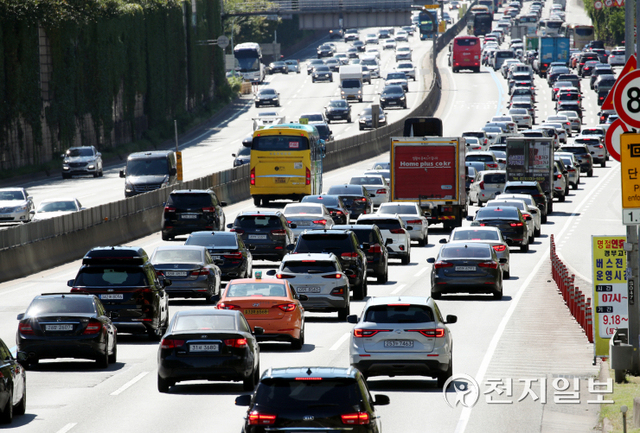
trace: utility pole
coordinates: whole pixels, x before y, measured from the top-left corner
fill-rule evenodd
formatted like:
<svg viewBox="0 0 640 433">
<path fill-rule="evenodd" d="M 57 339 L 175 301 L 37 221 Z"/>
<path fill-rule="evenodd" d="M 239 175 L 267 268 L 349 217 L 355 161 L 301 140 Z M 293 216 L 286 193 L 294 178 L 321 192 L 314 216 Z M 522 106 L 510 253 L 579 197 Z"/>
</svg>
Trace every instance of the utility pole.
<svg viewBox="0 0 640 433">
<path fill-rule="evenodd" d="M 634 12 L 635 0 L 625 1 L 625 56 L 627 61 L 631 57 L 634 52 Z"/>
<path fill-rule="evenodd" d="M 631 374 L 635 376 L 640 376 L 640 303 L 638 283 L 639 281 L 639 269 L 640 267 L 638 245 L 638 225 L 627 225 L 627 242 L 632 244 L 632 251 L 627 253 L 627 265 L 630 271 L 628 274 L 628 290 L 631 292 L 628 297 L 629 301 L 628 309 L 629 323 L 629 342 L 633 347 L 633 352 Z M 629 55 L 629 46 L 633 52 L 634 45 L 634 23 L 632 18 L 627 28 L 627 19 L 625 16 L 625 35 L 631 34 L 631 37 L 625 41 L 625 52 L 628 60 Z M 631 10 L 629 15 L 633 16 L 633 7 L 636 6 L 636 22 L 640 23 L 640 7 L 637 7 L 637 0 L 629 1 Z M 637 54 L 640 47 L 640 39 L 636 37 L 635 50 Z M 625 13 L 627 7 L 625 1 Z"/>
</svg>

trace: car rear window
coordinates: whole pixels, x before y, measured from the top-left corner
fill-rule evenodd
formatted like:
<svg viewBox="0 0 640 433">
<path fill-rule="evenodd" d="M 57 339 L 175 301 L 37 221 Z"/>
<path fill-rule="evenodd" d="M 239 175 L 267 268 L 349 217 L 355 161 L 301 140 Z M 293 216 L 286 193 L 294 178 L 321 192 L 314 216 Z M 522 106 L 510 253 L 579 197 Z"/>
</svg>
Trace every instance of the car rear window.
<svg viewBox="0 0 640 433">
<path fill-rule="evenodd" d="M 466 258 L 481 259 L 491 259 L 491 247 L 487 244 L 473 244 L 455 245 L 451 244 L 442 248 L 439 258 L 446 259 Z"/>
<path fill-rule="evenodd" d="M 301 235 L 298 240 L 295 250 L 296 253 L 321 252 L 343 251 L 344 250 L 350 251 L 352 248 L 349 233 L 307 233 Z"/>
<path fill-rule="evenodd" d="M 499 236 L 496 231 L 480 230 L 461 230 L 463 231 L 458 231 L 453 234 L 452 241 L 469 240 L 499 240 Z"/>
<path fill-rule="evenodd" d="M 302 214 L 309 214 L 313 215 L 322 214 L 323 212 L 321 205 L 308 204 L 294 205 L 289 204 L 285 207 L 284 211 L 287 215 Z"/>
<path fill-rule="evenodd" d="M 362 195 L 362 187 L 357 185 L 339 185 L 330 187 L 327 193 L 329 194 L 344 195 Z"/>
<path fill-rule="evenodd" d="M 35 299 L 30 305 L 26 313 L 27 316 L 34 316 L 46 314 L 75 313 L 94 313 L 95 309 L 93 305 L 93 298 L 88 296 L 86 297 L 75 297 L 71 296 L 66 298 L 58 297 L 47 297 Z"/>
<path fill-rule="evenodd" d="M 205 315 L 179 315 L 177 318 L 172 331 L 206 330 L 236 330 L 235 317 L 231 316 L 225 316 L 209 314 Z"/>
<path fill-rule="evenodd" d="M 484 219 L 505 218 L 518 218 L 518 214 L 516 209 L 504 207 L 499 207 L 495 208 L 486 208 L 478 210 L 476 214 L 476 220 Z"/>
<path fill-rule="evenodd" d="M 476 161 L 489 162 L 493 162 L 493 158 L 492 155 L 475 155 L 471 154 L 466 157 L 465 161 Z"/>
<path fill-rule="evenodd" d="M 369 228 L 360 229 L 356 227 L 350 229 L 355 233 L 359 243 L 361 244 L 366 243 L 371 244 L 376 244 L 379 242 L 378 238 L 375 234 L 373 229 Z"/>
<path fill-rule="evenodd" d="M 410 214 L 417 215 L 416 207 L 407 205 L 393 205 L 385 206 L 383 203 L 378 210 L 379 213 L 384 214 Z"/>
<path fill-rule="evenodd" d="M 229 284 L 224 297 L 234 297 L 257 296 L 286 296 L 286 289 L 284 284 L 270 283 L 247 283 Z"/>
<path fill-rule="evenodd" d="M 275 216 L 257 215 L 238 216 L 233 224 L 236 226 L 244 229 L 265 228 L 269 227 L 274 228 L 282 228 L 282 223 L 279 217 Z"/>
<path fill-rule="evenodd" d="M 375 305 L 368 308 L 364 315 L 364 320 L 368 322 L 383 323 L 418 323 L 433 322 L 434 318 L 433 313 L 430 307 L 421 305 Z"/>
<path fill-rule="evenodd" d="M 501 173 L 496 173 L 494 174 L 485 174 L 484 179 L 483 179 L 485 183 L 505 183 L 506 175 L 507 174 Z"/>
<path fill-rule="evenodd" d="M 186 263 L 203 262 L 202 251 L 199 251 L 191 249 L 168 249 L 156 251 L 152 259 L 152 263 Z"/>
<path fill-rule="evenodd" d="M 525 203 L 516 201 L 507 201 L 491 202 L 491 201 L 487 203 L 488 208 L 489 207 L 497 207 L 512 206 L 517 208 L 521 210 L 521 211 L 525 210 Z"/>
<path fill-rule="evenodd" d="M 384 183 L 383 182 L 382 178 L 378 177 L 352 177 L 350 181 L 350 184 L 361 185 L 381 185 Z"/>
<path fill-rule="evenodd" d="M 375 219 L 359 218 L 356 224 L 364 224 L 369 225 L 373 224 L 377 225 L 379 229 L 384 230 L 391 230 L 398 229 L 402 228 L 400 221 L 396 219 Z"/>
<path fill-rule="evenodd" d="M 75 281 L 76 286 L 90 287 L 101 286 L 119 286 L 123 287 L 136 286 L 147 286 L 147 279 L 145 274 L 141 268 L 123 267 L 88 267 L 80 269 Z"/>
<path fill-rule="evenodd" d="M 195 245 L 216 248 L 227 247 L 238 248 L 237 240 L 235 236 L 213 235 L 208 236 L 189 236 L 185 242 L 185 245 Z"/>
<path fill-rule="evenodd" d="M 341 409 L 360 407 L 362 397 L 356 380 L 351 378 L 310 380 L 306 378 L 271 378 L 263 379 L 258 386 L 255 394 L 254 403 L 260 407 L 283 410 L 291 410 L 292 407 L 308 409 L 325 410 L 327 406 L 334 406 Z"/>
<path fill-rule="evenodd" d="M 317 273 L 324 273 L 337 272 L 338 270 L 335 262 L 329 261 L 307 260 L 301 261 L 288 261 L 284 262 L 281 270 L 284 272 L 297 273 L 306 273 L 310 274 Z"/>
</svg>

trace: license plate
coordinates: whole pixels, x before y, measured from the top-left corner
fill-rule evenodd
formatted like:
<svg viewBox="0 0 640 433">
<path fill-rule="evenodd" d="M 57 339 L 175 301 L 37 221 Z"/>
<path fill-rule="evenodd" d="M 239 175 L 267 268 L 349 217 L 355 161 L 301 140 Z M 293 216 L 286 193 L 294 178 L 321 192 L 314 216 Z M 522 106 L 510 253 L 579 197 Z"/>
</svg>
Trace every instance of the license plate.
<svg viewBox="0 0 640 433">
<path fill-rule="evenodd" d="M 170 271 L 166 271 L 164 274 L 168 277 L 185 277 L 187 276 L 187 272 Z"/>
<path fill-rule="evenodd" d="M 73 330 L 73 325 L 69 324 L 59 324 L 61 325 L 55 324 L 57 325 L 45 325 L 45 330 L 48 331 L 69 331 Z"/>
<path fill-rule="evenodd" d="M 394 105 L 397 103 L 394 101 L 389 101 L 388 105 L 389 104 L 390 105 Z"/>
<path fill-rule="evenodd" d="M 242 312 L 246 315 L 264 315 L 268 314 L 269 310 L 267 309 L 246 309 Z"/>
<path fill-rule="evenodd" d="M 213 260 L 221 260 L 222 258 L 222 256 L 211 256 Z"/>
<path fill-rule="evenodd" d="M 298 227 L 299 226 L 310 226 L 312 224 L 311 221 L 300 221 L 296 223 Z"/>
<path fill-rule="evenodd" d="M 297 293 L 319 293 L 321 292 L 321 288 L 319 287 L 296 287 L 295 289 Z"/>
<path fill-rule="evenodd" d="M 181 214 L 181 219 L 196 219 L 198 218 L 198 214 Z"/>
<path fill-rule="evenodd" d="M 476 267 L 474 266 L 456 266 L 455 269 L 455 271 L 476 271 Z"/>
<path fill-rule="evenodd" d="M 123 294 L 101 294 L 100 297 L 100 299 L 105 300 L 123 300 Z"/>
<path fill-rule="evenodd" d="M 414 343 L 412 340 L 385 340 L 384 343 L 384 347 L 413 347 Z"/>
<path fill-rule="evenodd" d="M 275 183 L 281 183 L 279 184 L 286 183 L 286 178 L 278 177 L 276 178 L 275 179 Z"/>
<path fill-rule="evenodd" d="M 219 344 L 191 344 L 189 347 L 190 352 L 218 352 L 219 350 Z"/>
<path fill-rule="evenodd" d="M 265 234 L 263 235 L 248 235 L 248 239 L 267 239 L 267 235 Z"/>
</svg>

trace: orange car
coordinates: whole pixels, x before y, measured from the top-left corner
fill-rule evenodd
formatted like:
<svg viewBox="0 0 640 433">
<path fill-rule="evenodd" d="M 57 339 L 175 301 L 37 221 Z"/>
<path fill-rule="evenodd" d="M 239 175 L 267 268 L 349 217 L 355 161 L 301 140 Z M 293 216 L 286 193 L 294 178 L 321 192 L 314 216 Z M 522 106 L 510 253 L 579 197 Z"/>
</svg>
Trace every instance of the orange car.
<svg viewBox="0 0 640 433">
<path fill-rule="evenodd" d="M 290 341 L 294 349 L 301 349 L 304 343 L 304 310 L 299 300 L 306 300 L 306 295 L 295 295 L 287 281 L 275 279 L 262 279 L 257 272 L 257 278 L 231 280 L 224 291 L 216 307 L 220 309 L 241 310 L 252 328 L 258 326 L 264 328 L 264 334 L 255 336 L 259 340 Z"/>
</svg>

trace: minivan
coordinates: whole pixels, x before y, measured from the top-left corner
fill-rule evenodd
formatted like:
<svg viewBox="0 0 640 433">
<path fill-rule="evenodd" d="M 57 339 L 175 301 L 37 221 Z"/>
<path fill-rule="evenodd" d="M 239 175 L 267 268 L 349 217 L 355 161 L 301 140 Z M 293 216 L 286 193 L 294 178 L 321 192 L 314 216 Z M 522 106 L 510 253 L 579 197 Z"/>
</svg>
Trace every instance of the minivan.
<svg viewBox="0 0 640 433">
<path fill-rule="evenodd" d="M 164 150 L 160 151 L 138 152 L 130 154 L 127 159 L 126 167 L 119 173 L 121 178 L 125 178 L 125 197 L 130 197 L 177 183 L 177 163 L 175 151 L 171 150 Z"/>
</svg>

